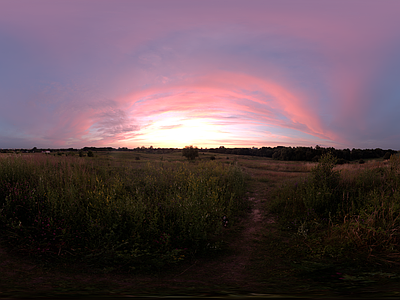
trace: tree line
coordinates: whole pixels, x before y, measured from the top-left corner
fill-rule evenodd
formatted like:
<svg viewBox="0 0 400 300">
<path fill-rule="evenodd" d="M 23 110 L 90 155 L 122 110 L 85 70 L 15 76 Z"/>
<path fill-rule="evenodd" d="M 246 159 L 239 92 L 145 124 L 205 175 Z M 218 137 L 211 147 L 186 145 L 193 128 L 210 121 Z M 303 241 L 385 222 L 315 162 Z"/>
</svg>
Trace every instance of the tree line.
<svg viewBox="0 0 400 300">
<path fill-rule="evenodd" d="M 337 158 L 339 163 L 344 163 L 348 161 L 360 160 L 378 158 L 391 158 L 389 156 L 398 152 L 392 149 L 384 150 L 380 148 L 372 149 L 336 149 L 332 147 L 325 148 L 317 145 L 316 147 L 287 147 L 283 146 L 255 148 L 226 148 L 222 146 L 218 148 L 209 149 L 206 151 L 213 153 L 244 155 L 266 157 L 272 158 L 277 160 L 292 161 L 312 161 L 317 162 L 322 155 L 326 153 L 332 153 Z"/>
<path fill-rule="evenodd" d="M 390 149 L 384 150 L 380 148 L 370 149 L 336 149 L 332 147 L 325 148 L 318 146 L 312 147 L 288 147 L 284 146 L 253 148 L 225 148 L 223 145 L 218 148 L 201 149 L 195 148 L 199 152 L 204 152 L 225 154 L 244 155 L 266 157 L 284 161 L 312 161 L 317 162 L 322 155 L 326 153 L 331 153 L 338 159 L 338 163 L 345 163 L 351 161 L 378 158 L 383 158 L 388 159 L 393 154 L 397 153 L 397 151 Z M 6 153 L 35 152 L 41 152 L 51 150 L 51 152 L 69 152 L 90 151 L 94 152 L 103 151 L 126 151 L 141 152 L 157 154 L 165 154 L 177 151 L 187 151 L 189 150 L 174 148 L 154 148 L 151 146 L 147 148 L 145 146 L 129 149 L 126 147 L 119 148 L 107 147 L 85 147 L 81 149 L 68 148 L 66 149 L 41 149 L 35 147 L 31 149 L 0 149 L 0 152 Z"/>
</svg>

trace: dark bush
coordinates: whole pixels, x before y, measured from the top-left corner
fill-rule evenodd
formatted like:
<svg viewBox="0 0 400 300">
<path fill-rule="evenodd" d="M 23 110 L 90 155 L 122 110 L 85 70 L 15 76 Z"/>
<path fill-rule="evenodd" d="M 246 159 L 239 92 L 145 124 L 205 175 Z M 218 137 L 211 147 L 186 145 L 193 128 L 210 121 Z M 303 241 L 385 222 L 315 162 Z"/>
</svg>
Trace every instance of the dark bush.
<svg viewBox="0 0 400 300">
<path fill-rule="evenodd" d="M 345 159 L 341 158 L 337 160 L 336 164 L 340 165 L 345 164 L 350 162 Z"/>
<path fill-rule="evenodd" d="M 182 151 L 182 156 L 184 156 L 189 160 L 194 160 L 197 156 L 198 158 L 198 149 L 197 147 L 189 146 L 185 146 L 185 147 Z"/>
</svg>

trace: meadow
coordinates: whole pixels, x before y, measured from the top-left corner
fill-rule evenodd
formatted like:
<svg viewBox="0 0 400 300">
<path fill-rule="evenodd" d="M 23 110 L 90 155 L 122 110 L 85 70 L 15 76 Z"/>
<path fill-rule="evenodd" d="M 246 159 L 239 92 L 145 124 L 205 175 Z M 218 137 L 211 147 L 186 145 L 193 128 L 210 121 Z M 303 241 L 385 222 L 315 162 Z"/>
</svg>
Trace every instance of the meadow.
<svg viewBox="0 0 400 300">
<path fill-rule="evenodd" d="M 129 153 L 100 154 L 95 157 L 61 156 L 40 154 L 4 155 L 0 158 L 0 222 L 3 234 L 10 245 L 20 252 L 49 260 L 59 259 L 78 260 L 101 265 L 122 266 L 128 270 L 157 268 L 176 263 L 199 252 L 218 248 L 218 235 L 222 229 L 222 217 L 226 216 L 232 223 L 244 206 L 243 196 L 245 189 L 244 175 L 236 164 L 223 164 L 211 161 L 190 163 L 177 156 L 174 161 L 148 161 L 145 154 L 133 156 Z"/>
<path fill-rule="evenodd" d="M 9 250 L 35 259 L 35 265 L 48 262 L 47 266 L 64 266 L 68 268 L 77 263 L 78 268 L 72 268 L 74 276 L 79 276 L 81 265 L 90 270 L 84 276 L 91 279 L 85 283 L 101 293 L 107 293 L 115 288 L 105 284 L 104 277 L 90 277 L 90 272 L 122 274 L 117 290 L 126 289 L 125 279 L 137 283 L 138 289 L 131 287 L 123 293 L 136 295 L 145 285 L 150 292 L 162 287 L 175 293 L 178 277 L 182 294 L 190 294 L 201 286 L 209 291 L 250 291 L 262 293 L 333 295 L 364 292 L 369 295 L 379 290 L 399 295 L 398 282 L 400 278 L 400 157 L 393 154 L 389 160 L 374 159 L 338 165 L 335 157 L 327 153 L 317 162 L 280 161 L 261 157 L 201 152 L 194 162 L 189 162 L 178 150 L 167 153 L 148 152 L 106 151 L 94 153 L 94 157 L 79 157 L 78 153 L 40 154 L 3 154 L 0 158 L 0 211 L 1 241 Z M 64 290 L 65 282 L 64 275 L 47 275 L 32 272 L 24 286 L 31 286 L 38 276 L 51 282 L 55 291 Z M 76 292 L 79 283 L 72 278 L 67 285 Z M 16 277 L 0 265 L 0 271 L 7 275 L 3 279 Z M 158 274 L 148 280 L 143 275 L 149 270 Z M 223 227 L 222 216 L 228 217 L 229 225 Z M 26 269 L 22 263 L 15 263 L 14 269 Z M 134 280 L 127 274 L 139 274 Z"/>
<path fill-rule="evenodd" d="M 328 153 L 321 158 L 318 164 L 311 168 L 309 175 L 286 183 L 276 190 L 274 198 L 269 204 L 270 211 L 279 215 L 280 224 L 283 230 L 291 231 L 301 237 L 310 249 L 310 255 L 314 257 L 325 257 L 333 259 L 354 259 L 380 264 L 384 262 L 397 264 L 400 258 L 400 156 L 392 155 L 389 160 L 372 160 L 362 164 L 354 164 L 336 165 L 336 158 Z"/>
</svg>

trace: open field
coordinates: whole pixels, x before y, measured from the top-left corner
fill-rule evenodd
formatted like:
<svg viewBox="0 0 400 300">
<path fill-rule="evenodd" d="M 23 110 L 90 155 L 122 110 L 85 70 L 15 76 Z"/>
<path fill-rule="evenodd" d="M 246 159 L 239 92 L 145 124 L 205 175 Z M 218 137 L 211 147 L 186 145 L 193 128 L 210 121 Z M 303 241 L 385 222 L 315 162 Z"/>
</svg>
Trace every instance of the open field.
<svg viewBox="0 0 400 300">
<path fill-rule="evenodd" d="M 323 163 L 287 162 L 257 157 L 201 153 L 194 163 L 190 163 L 178 152 L 159 154 L 124 152 L 97 152 L 94 157 L 60 156 L 29 154 L 18 156 L 5 154 L 0 157 L 2 247 L 0 253 L 3 258 L 1 266 L 0 296 L 77 295 L 101 295 L 111 297 L 127 295 L 167 295 L 224 296 L 232 294 L 250 297 L 252 293 L 292 296 L 322 296 L 337 297 L 351 294 L 362 295 L 399 295 L 400 264 L 399 233 L 400 191 L 399 159 L 395 156 L 389 161 L 375 160 L 360 164 L 333 165 L 329 158 Z M 228 216 L 228 227 L 222 226 L 222 215 Z"/>
<path fill-rule="evenodd" d="M 158 268 L 168 264 L 175 263 L 206 248 L 215 248 L 218 241 L 211 241 L 222 229 L 220 225 L 223 215 L 234 222 L 234 216 L 243 208 L 244 180 L 241 170 L 234 164 L 221 164 L 209 161 L 194 164 L 178 161 L 170 162 L 145 160 L 139 163 L 128 156 L 121 162 L 119 157 L 107 156 L 94 158 L 49 156 L 37 154 L 5 157 L 0 161 L 1 174 L 0 195 L 2 202 L 1 221 L 9 242 L 21 252 L 34 256 L 41 256 L 49 260 L 65 256 L 70 260 L 74 258 L 112 267 L 118 266 L 134 270 Z"/>
</svg>

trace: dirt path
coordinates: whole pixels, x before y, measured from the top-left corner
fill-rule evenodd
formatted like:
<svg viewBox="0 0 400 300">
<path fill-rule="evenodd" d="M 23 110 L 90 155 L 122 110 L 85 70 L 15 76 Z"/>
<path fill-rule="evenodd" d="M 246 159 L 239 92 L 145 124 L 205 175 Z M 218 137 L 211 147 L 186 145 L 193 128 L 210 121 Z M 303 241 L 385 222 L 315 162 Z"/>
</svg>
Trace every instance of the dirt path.
<svg viewBox="0 0 400 300">
<path fill-rule="evenodd" d="M 0 248 L 1 261 L 0 266 L 1 277 L 5 278 L 0 285 L 0 297 L 9 296 L 15 296 L 72 294 L 85 295 L 98 294 L 107 295 L 152 294 L 169 294 L 174 293 L 193 294 L 199 296 L 219 294 L 248 294 L 260 288 L 260 284 L 255 281 L 250 266 L 255 247 L 260 238 L 260 233 L 262 228 L 274 222 L 272 219 L 266 219 L 262 204 L 266 199 L 267 187 L 254 179 L 246 196 L 249 201 L 249 211 L 235 226 L 224 228 L 223 237 L 227 244 L 226 251 L 214 257 L 199 257 L 180 266 L 157 275 L 143 276 L 110 273 L 106 274 L 93 273 L 81 266 L 67 266 L 62 270 L 47 269 L 37 265 L 25 258 L 16 256 Z M 251 177 L 252 174 L 247 170 Z"/>
<path fill-rule="evenodd" d="M 206 258 L 198 259 L 194 265 L 180 274 L 177 275 L 174 280 L 178 281 L 197 280 L 200 278 L 206 279 L 210 283 L 242 289 L 251 291 L 255 284 L 249 277 L 248 269 L 254 249 L 254 242 L 258 240 L 260 231 L 263 225 L 264 220 L 262 212 L 261 201 L 259 198 L 249 194 L 248 196 L 250 204 L 250 213 L 236 225 L 240 228 L 239 232 L 232 229 L 226 229 L 226 233 L 229 244 L 229 248 L 225 256 L 218 257 L 217 259 L 213 258 Z"/>
<path fill-rule="evenodd" d="M 171 270 L 164 275 L 159 277 L 156 281 L 152 277 L 150 285 L 157 286 L 161 288 L 174 289 L 186 288 L 191 287 L 198 292 L 211 293 L 249 295 L 256 291 L 261 291 L 264 285 L 254 280 L 255 276 L 252 267 L 252 259 L 257 249 L 257 244 L 262 238 L 261 233 L 265 231 L 269 226 L 274 224 L 275 222 L 272 216 L 267 216 L 264 210 L 263 203 L 267 201 L 268 193 L 268 185 L 257 180 L 251 169 L 245 169 L 245 172 L 249 174 L 252 179 L 249 187 L 249 191 L 246 195 L 249 205 L 248 212 L 235 226 L 224 229 L 223 237 L 228 246 L 225 252 L 216 257 L 202 257 L 176 269 Z M 274 230 L 271 226 L 270 231 Z"/>
<path fill-rule="evenodd" d="M 263 159 L 240 157 L 239 162 L 244 171 L 250 178 L 247 196 L 249 206 L 243 217 L 236 223 L 223 230 L 222 237 L 226 245 L 221 252 L 208 257 L 199 256 L 158 274 L 146 275 L 134 275 L 106 269 L 95 269 L 83 264 L 66 264 L 57 268 L 38 263 L 7 250 L 0 240 L 0 298 L 24 299 L 34 297 L 72 299 L 89 296 L 110 298 L 179 296 L 196 298 L 201 297 L 230 297 L 237 298 L 270 297 L 320 297 L 341 298 L 346 295 L 357 295 L 363 292 L 369 299 L 374 295 L 400 295 L 397 279 L 386 279 L 385 274 L 400 272 L 388 268 L 380 270 L 376 276 L 371 273 L 359 273 L 358 269 L 345 265 L 337 266 L 337 262 L 310 261 L 307 245 L 302 245 L 293 233 L 279 229 L 274 217 L 266 212 L 266 205 L 271 199 L 271 193 L 287 180 L 294 180 L 306 174 L 303 165 L 283 164 L 268 160 L 268 165 Z M 338 272 L 347 272 L 350 276 L 345 281 L 331 278 Z"/>
<path fill-rule="evenodd" d="M 251 178 L 246 196 L 248 200 L 249 206 L 243 217 L 235 224 L 223 230 L 222 237 L 226 245 L 223 252 L 209 257 L 196 257 L 168 270 L 152 275 L 134 275 L 110 270 L 94 269 L 83 264 L 67 264 L 58 268 L 35 263 L 27 258 L 15 254 L 0 245 L 0 298 L 24 299 L 32 297 L 75 299 L 79 297 L 102 297 L 116 299 L 128 297 L 154 297 L 175 296 L 196 298 L 211 297 L 254 298 L 261 297 L 299 297 L 318 298 L 322 297 L 339 298 L 350 293 L 363 293 L 371 297 L 379 291 L 384 295 L 389 291 L 394 295 L 400 295 L 397 282 L 383 281 L 372 286 L 371 282 L 364 286 L 357 281 L 342 282 L 329 280 L 325 282 L 320 280 L 338 271 L 323 270 L 318 274 L 299 268 L 302 258 L 297 255 L 297 244 L 290 234 L 278 229 L 273 216 L 265 210 L 265 205 L 271 198 L 271 194 L 285 179 L 297 177 L 300 173 L 280 175 L 275 171 L 268 171 L 251 161 L 242 165 L 244 170 Z M 312 262 L 303 262 L 307 268 Z M 356 270 L 349 275 L 357 276 Z"/>
</svg>

